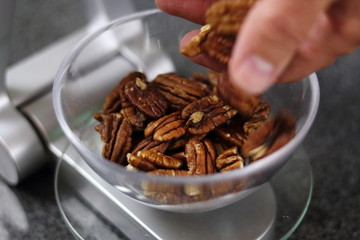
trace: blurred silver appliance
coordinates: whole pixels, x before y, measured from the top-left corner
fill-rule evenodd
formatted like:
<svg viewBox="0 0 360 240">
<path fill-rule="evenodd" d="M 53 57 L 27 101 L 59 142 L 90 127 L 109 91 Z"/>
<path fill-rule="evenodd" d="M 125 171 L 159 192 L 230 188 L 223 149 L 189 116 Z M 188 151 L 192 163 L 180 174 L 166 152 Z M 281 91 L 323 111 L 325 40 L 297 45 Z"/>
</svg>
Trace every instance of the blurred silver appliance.
<svg viewBox="0 0 360 240">
<path fill-rule="evenodd" d="M 15 185 L 35 171 L 55 155 L 61 154 L 61 150 L 56 147 L 53 142 L 64 136 L 58 133 L 57 121 L 53 113 L 50 94 L 52 83 L 58 67 L 68 51 L 85 35 L 106 24 L 114 18 L 135 12 L 134 4 L 144 4 L 145 1 L 117 0 L 83 0 L 83 4 L 88 20 L 88 24 L 74 33 L 63 38 L 6 69 L 8 56 L 12 22 L 15 4 L 13 0 L 1 0 L 0 5 L 0 157 L 0 175 L 9 185 Z M 42 114 L 46 115 L 45 119 L 41 119 Z M 45 105 L 38 106 L 41 102 Z M 37 109 L 33 111 L 35 105 Z"/>
</svg>

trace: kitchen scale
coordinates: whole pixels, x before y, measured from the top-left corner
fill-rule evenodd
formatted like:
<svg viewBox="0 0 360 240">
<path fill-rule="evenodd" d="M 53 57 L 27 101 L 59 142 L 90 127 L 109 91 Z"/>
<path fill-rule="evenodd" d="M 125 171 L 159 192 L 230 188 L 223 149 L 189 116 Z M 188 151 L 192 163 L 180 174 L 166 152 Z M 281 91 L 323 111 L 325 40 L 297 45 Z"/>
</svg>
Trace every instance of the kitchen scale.
<svg viewBox="0 0 360 240">
<path fill-rule="evenodd" d="M 1 42 L 0 81 L 0 176 L 11 185 L 16 184 L 47 162 L 58 159 L 55 177 L 55 191 L 57 202 L 65 223 L 76 238 L 83 239 L 273 239 L 288 238 L 293 232 L 302 220 L 310 202 L 313 182 L 311 168 L 305 151 L 300 148 L 282 170 L 271 180 L 254 193 L 238 202 L 220 209 L 204 213 L 175 213 L 149 208 L 127 197 L 101 179 L 97 174 L 93 172 L 70 145 L 60 129 L 53 110 L 51 88 L 53 80 L 60 63 L 68 51 L 85 35 L 108 22 L 116 11 L 117 16 L 128 14 L 135 11 L 132 1 L 118 0 L 97 1 L 86 1 L 86 8 L 90 20 L 88 25 L 74 33 L 58 41 L 7 69 L 5 81 L 2 77 L 7 53 L 6 43 Z M 10 0 L 5 0 L 0 11 L 5 20 L 1 24 L 10 26 L 11 11 L 14 3 Z M 5 28 L 5 34 L 1 33 L 0 39 L 6 39 L 10 37 Z"/>
<path fill-rule="evenodd" d="M 311 167 L 304 149 L 300 148 L 278 174 L 248 197 L 230 205 L 213 211 L 198 213 L 177 213 L 151 208 L 129 198 L 104 181 L 88 167 L 73 147 L 69 146 L 57 163 L 55 178 L 55 191 L 57 203 L 63 218 L 70 232 L 78 239 L 188 239 L 241 239 L 245 240 L 260 239 L 287 239 L 295 230 L 303 219 L 309 205 L 312 193 L 313 181 Z"/>
</svg>

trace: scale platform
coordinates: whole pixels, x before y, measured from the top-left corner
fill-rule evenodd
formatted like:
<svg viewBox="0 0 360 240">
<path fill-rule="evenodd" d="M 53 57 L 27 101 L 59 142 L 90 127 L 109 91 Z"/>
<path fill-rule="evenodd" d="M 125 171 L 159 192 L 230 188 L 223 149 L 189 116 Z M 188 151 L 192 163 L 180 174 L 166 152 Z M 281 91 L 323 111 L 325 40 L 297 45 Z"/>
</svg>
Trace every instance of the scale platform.
<svg viewBox="0 0 360 240">
<path fill-rule="evenodd" d="M 101 179 L 96 173 L 92 171 L 78 154 L 75 149 L 69 146 L 58 163 L 55 176 L 55 190 L 58 207 L 67 226 L 77 239 L 208 239 L 250 239 L 287 239 L 295 230 L 302 220 L 308 208 L 312 194 L 313 180 L 311 166 L 304 150 L 300 148 L 277 175 L 251 195 L 235 203 L 213 211 L 197 213 L 177 213 L 151 208 L 131 199 Z"/>
</svg>

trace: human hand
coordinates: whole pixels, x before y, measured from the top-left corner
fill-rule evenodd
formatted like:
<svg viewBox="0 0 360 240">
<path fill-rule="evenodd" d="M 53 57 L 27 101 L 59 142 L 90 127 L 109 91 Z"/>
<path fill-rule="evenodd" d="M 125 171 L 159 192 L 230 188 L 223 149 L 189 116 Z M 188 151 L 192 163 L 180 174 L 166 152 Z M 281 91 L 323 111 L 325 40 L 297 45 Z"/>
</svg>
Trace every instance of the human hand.
<svg viewBox="0 0 360 240">
<path fill-rule="evenodd" d="M 360 45 L 360 0 L 316 0 L 300 1 L 278 0 L 259 0 L 248 14 L 237 38 L 228 67 L 229 76 L 233 84 L 250 93 L 258 94 L 263 92 L 275 83 L 290 82 L 297 81 L 322 68 L 329 65 L 340 56 L 350 53 Z M 158 7 L 164 11 L 203 25 L 205 11 L 215 0 L 155 0 Z M 192 60 L 220 71 L 222 69 L 211 60 L 201 55 Z M 181 45 L 185 45 L 196 32 L 192 32 L 183 38 Z"/>
</svg>

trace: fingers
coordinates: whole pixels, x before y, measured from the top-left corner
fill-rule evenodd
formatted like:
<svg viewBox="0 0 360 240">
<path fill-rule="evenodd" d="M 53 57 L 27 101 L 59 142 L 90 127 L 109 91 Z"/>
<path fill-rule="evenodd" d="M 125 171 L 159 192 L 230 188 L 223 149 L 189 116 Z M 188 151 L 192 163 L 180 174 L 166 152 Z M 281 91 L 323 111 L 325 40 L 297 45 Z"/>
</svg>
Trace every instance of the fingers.
<svg viewBox="0 0 360 240">
<path fill-rule="evenodd" d="M 211 6 L 211 4 L 219 0 L 155 0 L 156 5 L 162 10 L 172 15 L 178 16 L 199 24 L 203 24 L 204 22 L 204 17 L 206 9 Z"/>
<path fill-rule="evenodd" d="M 327 12 L 327 14 L 331 20 L 333 27 L 334 31 L 340 36 L 349 44 L 357 46 L 360 45 L 360 1 L 356 0 L 350 0 L 344 1 L 338 0 L 332 5 Z"/>
<path fill-rule="evenodd" d="M 330 19 L 323 13 L 322 13 L 308 35 L 307 39 L 300 44 L 299 48 L 289 64 L 288 65 L 283 73 L 278 77 L 277 82 L 292 82 L 297 81 L 326 66 L 331 64 L 334 60 L 345 52 L 344 47 L 348 45 L 343 40 L 333 29 Z"/>
<path fill-rule="evenodd" d="M 331 64 L 339 57 L 348 54 L 360 46 L 360 2 L 356 0 L 351 0 L 349 1 L 339 1 L 332 5 L 329 10 L 321 13 L 308 35 L 307 39 L 302 42 L 295 56 L 282 74 L 277 80 L 277 82 L 290 82 L 297 81 L 322 68 Z"/>
<path fill-rule="evenodd" d="M 276 82 L 285 82 L 296 81 L 332 63 L 338 57 L 346 54 L 356 49 L 360 44 L 360 0 L 308 0 L 300 1 L 278 0 L 260 0 L 253 8 L 248 15 L 237 39 L 228 68 L 231 82 L 237 86 L 250 93 L 260 94 Z M 203 23 L 205 11 L 215 0 L 155 0 L 159 8 L 173 15 L 179 16 L 198 23 Z M 203 54 L 190 59 L 195 62 L 219 72 L 225 70 L 225 66 L 220 65 L 212 59 Z M 199 31 L 188 33 L 182 40 L 181 47 L 193 36 Z"/>
<path fill-rule="evenodd" d="M 229 72 L 231 81 L 236 85 L 248 92 L 256 94 L 261 93 L 272 85 L 290 63 L 297 52 L 301 44 L 308 35 L 313 25 L 317 20 L 319 13 L 323 12 L 331 2 L 330 0 L 304 1 L 274 0 L 264 0 L 258 2 L 250 12 L 239 34 L 233 50 L 231 59 L 229 63 Z"/>
</svg>

